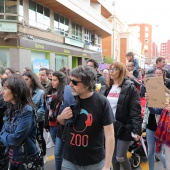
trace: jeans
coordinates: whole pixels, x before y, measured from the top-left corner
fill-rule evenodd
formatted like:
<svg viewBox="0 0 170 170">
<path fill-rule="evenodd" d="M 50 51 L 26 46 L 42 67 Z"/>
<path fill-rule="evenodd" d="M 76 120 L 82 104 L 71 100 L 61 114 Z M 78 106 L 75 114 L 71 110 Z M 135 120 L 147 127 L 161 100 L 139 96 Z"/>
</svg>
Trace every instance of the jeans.
<svg viewBox="0 0 170 170">
<path fill-rule="evenodd" d="M 148 149 L 148 156 L 149 170 L 154 170 L 155 159 L 155 152 L 156 154 L 155 149 L 156 139 L 154 135 L 155 133 L 156 132 L 149 129 L 147 129 L 146 132 L 147 141 Z M 156 155 L 158 158 L 162 163 L 164 168 L 166 168 L 166 164 L 165 155 L 163 153 L 164 149 L 164 145 L 162 145 L 161 152 L 157 154 Z"/>
<path fill-rule="evenodd" d="M 63 158 L 63 151 L 64 143 L 61 139 L 57 137 L 57 133 L 59 128 L 58 126 L 50 126 L 50 134 L 53 141 L 55 145 L 54 148 L 55 164 L 55 166 L 56 170 L 61 170 L 61 166 Z"/>
<path fill-rule="evenodd" d="M 50 134 L 54 144 L 55 144 L 57 134 L 58 130 L 59 127 L 57 126 L 50 126 Z"/>
<path fill-rule="evenodd" d="M 63 158 L 62 169 L 63 170 L 102 170 L 104 166 L 104 160 L 103 160 L 100 162 L 96 164 L 84 166 L 79 166 L 72 163 L 71 162 L 64 159 Z"/>
<path fill-rule="evenodd" d="M 165 157 L 167 161 L 167 169 L 165 170 L 170 170 L 170 147 L 166 145 L 165 146 Z"/>
<path fill-rule="evenodd" d="M 112 161 L 113 166 L 114 170 L 120 170 L 120 164 L 124 170 L 131 170 L 131 165 L 127 157 L 127 153 L 129 148 L 129 146 L 131 142 L 132 141 L 125 141 L 117 139 L 115 139 L 115 148 Z"/>
</svg>

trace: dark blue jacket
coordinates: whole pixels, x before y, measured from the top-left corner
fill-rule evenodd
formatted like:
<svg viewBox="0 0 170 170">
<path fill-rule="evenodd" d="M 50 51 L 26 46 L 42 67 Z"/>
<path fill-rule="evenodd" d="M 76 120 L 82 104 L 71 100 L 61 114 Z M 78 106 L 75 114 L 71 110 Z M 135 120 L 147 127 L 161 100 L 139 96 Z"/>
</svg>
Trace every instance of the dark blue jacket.
<svg viewBox="0 0 170 170">
<path fill-rule="evenodd" d="M 0 140 L 6 147 L 6 151 L 11 147 L 13 147 L 13 153 L 12 160 L 15 161 L 22 161 L 22 155 L 23 157 L 22 148 L 22 144 L 25 143 L 24 145 L 26 149 L 25 152 L 26 152 L 28 156 L 33 156 L 37 154 L 38 154 L 38 149 L 36 146 L 37 124 L 36 126 L 36 116 L 32 107 L 28 105 L 26 105 L 23 109 L 21 113 L 18 112 L 20 111 L 16 111 L 12 114 L 14 114 L 13 119 L 14 120 L 10 121 L 10 112 L 5 116 L 4 117 L 4 124 L 0 134 Z"/>
</svg>

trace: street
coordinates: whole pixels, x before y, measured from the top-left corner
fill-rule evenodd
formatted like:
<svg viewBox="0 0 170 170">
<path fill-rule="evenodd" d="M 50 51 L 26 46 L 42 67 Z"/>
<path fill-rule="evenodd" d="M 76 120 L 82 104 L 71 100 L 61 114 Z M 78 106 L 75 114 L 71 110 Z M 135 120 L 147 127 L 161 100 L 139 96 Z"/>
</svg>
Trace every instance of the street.
<svg viewBox="0 0 170 170">
<path fill-rule="evenodd" d="M 53 156 L 54 150 L 54 148 L 49 148 L 51 149 L 47 149 L 47 152 L 48 160 L 45 165 L 45 168 L 43 169 L 48 170 L 55 170 L 54 155 Z M 141 162 L 140 167 L 135 170 L 149 170 L 148 165 L 149 164 L 145 161 L 143 162 Z M 160 161 L 159 162 L 155 162 L 155 170 L 161 170 L 162 165 Z"/>
</svg>

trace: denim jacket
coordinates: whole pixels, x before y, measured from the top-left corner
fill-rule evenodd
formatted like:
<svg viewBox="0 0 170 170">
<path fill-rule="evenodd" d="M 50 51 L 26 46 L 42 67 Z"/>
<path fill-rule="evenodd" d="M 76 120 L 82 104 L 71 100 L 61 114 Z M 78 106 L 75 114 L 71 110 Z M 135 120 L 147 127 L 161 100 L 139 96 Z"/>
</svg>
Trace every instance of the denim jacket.
<svg viewBox="0 0 170 170">
<path fill-rule="evenodd" d="M 43 97 L 44 93 L 44 90 L 40 89 L 36 89 L 33 94 L 33 95 L 32 99 L 37 108 L 37 122 L 40 122 L 44 120 L 45 119 L 45 115 L 44 102 L 44 95 Z"/>
<path fill-rule="evenodd" d="M 0 140 L 6 147 L 6 152 L 8 151 L 10 147 L 13 147 L 13 151 L 12 160 L 15 161 L 22 161 L 22 157 L 23 155 L 33 156 L 37 154 L 38 154 L 38 149 L 36 146 L 36 136 L 37 132 L 36 117 L 34 113 L 34 111 L 32 107 L 28 105 L 26 105 L 23 109 L 21 113 L 20 114 L 18 110 L 13 113 L 13 117 L 11 122 L 10 119 L 10 112 L 3 118 L 4 122 L 3 128 L 2 129 L 0 133 Z M 24 145 L 25 147 L 24 153 L 22 151 L 22 144 L 25 143 Z"/>
</svg>

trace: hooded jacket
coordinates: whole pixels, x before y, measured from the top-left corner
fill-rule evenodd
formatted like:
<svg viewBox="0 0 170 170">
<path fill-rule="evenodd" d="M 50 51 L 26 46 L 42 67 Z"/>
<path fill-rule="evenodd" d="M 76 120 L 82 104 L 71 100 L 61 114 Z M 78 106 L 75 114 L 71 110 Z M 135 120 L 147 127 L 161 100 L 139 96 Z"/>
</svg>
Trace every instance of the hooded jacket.
<svg viewBox="0 0 170 170">
<path fill-rule="evenodd" d="M 98 73 L 97 73 L 97 83 L 100 83 L 102 86 L 106 84 L 106 80 L 103 75 L 102 77 L 102 74 Z"/>
</svg>

